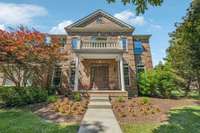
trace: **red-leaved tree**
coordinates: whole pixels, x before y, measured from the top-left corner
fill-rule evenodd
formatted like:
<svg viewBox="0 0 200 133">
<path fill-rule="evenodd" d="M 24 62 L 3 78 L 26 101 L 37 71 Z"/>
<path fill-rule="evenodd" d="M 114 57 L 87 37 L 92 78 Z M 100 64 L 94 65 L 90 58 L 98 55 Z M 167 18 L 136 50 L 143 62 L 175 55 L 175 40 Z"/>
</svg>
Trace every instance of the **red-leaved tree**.
<svg viewBox="0 0 200 133">
<path fill-rule="evenodd" d="M 27 86 L 27 84 L 34 86 L 38 86 L 47 88 L 50 86 L 53 68 L 60 58 L 59 51 L 59 46 L 58 42 L 59 42 L 57 38 L 53 38 L 50 44 L 45 43 L 45 34 L 39 32 L 34 30 L 30 30 L 26 28 L 22 27 L 19 27 L 18 29 L 11 31 L 6 31 L 0 30 L 0 69 L 2 73 L 3 73 L 5 78 L 11 80 L 15 85 L 19 87 L 23 86 Z"/>
</svg>

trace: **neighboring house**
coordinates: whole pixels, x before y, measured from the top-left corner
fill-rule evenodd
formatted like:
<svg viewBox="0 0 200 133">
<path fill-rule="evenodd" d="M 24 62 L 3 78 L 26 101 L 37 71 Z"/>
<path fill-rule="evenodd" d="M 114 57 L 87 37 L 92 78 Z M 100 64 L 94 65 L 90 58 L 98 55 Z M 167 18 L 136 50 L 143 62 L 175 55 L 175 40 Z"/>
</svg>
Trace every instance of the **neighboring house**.
<svg viewBox="0 0 200 133">
<path fill-rule="evenodd" d="M 61 43 L 61 47 L 60 49 L 63 56 L 63 61 L 58 64 L 55 68 L 54 73 L 52 80 L 52 85 L 58 87 L 66 89 L 71 89 L 75 91 L 87 91 L 91 93 L 108 93 L 112 95 L 124 95 L 137 96 L 138 92 L 137 83 L 137 73 L 144 70 L 153 68 L 150 47 L 149 43 L 149 39 L 151 35 L 133 35 L 134 27 L 124 22 L 101 10 L 98 10 L 80 20 L 66 27 L 65 26 L 66 35 L 49 35 L 46 40 L 50 43 L 52 36 L 56 36 L 60 37 Z"/>
</svg>

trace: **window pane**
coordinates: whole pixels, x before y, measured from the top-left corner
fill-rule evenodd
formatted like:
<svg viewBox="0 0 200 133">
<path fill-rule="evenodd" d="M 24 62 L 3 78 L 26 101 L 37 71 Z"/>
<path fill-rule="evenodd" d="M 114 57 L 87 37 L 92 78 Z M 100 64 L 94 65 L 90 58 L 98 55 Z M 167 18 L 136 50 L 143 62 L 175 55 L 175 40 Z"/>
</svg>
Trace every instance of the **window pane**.
<svg viewBox="0 0 200 133">
<path fill-rule="evenodd" d="M 61 78 L 61 68 L 60 67 L 56 67 L 54 70 L 53 81 L 53 86 L 57 87 L 60 86 Z"/>
<path fill-rule="evenodd" d="M 79 39 L 75 38 L 76 39 L 72 39 L 72 48 L 77 48 L 78 47 Z"/>
<path fill-rule="evenodd" d="M 140 41 L 135 41 L 134 44 L 134 53 L 137 54 L 142 54 L 142 53 L 144 50 L 143 45 L 142 47 L 142 42 Z"/>
<path fill-rule="evenodd" d="M 129 86 L 129 68 L 128 64 L 124 64 L 124 78 L 125 86 Z"/>
<path fill-rule="evenodd" d="M 51 42 L 51 37 L 50 36 L 46 36 L 45 38 L 45 42 L 46 44 L 50 44 Z"/>
<path fill-rule="evenodd" d="M 60 44 L 63 48 L 64 47 L 66 43 L 66 39 L 63 37 L 61 37 L 60 40 Z"/>
<path fill-rule="evenodd" d="M 71 68 L 70 79 L 70 83 L 71 87 L 74 87 L 75 79 L 75 62 L 73 60 L 71 63 Z"/>
<path fill-rule="evenodd" d="M 120 40 L 120 44 L 123 49 L 127 49 L 128 42 L 126 38 L 121 38 Z"/>
</svg>

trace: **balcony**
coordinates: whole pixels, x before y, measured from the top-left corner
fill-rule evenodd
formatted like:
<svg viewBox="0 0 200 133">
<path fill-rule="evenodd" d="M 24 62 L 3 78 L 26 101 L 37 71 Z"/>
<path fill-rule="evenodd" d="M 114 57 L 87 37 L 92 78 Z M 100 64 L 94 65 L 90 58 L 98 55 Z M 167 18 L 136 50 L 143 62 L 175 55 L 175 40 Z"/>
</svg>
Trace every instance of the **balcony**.
<svg viewBox="0 0 200 133">
<path fill-rule="evenodd" d="M 80 45 L 80 49 L 122 49 L 121 45 L 120 45 L 119 41 L 104 41 L 100 40 L 102 41 L 82 41 Z"/>
</svg>

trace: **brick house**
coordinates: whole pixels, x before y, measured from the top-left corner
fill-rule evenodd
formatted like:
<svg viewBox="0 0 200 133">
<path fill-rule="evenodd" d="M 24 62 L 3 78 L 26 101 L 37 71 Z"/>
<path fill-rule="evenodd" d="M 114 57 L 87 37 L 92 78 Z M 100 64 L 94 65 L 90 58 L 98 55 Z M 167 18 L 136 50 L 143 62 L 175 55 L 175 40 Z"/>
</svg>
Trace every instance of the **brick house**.
<svg viewBox="0 0 200 133">
<path fill-rule="evenodd" d="M 64 89 L 71 89 L 75 91 L 87 92 L 92 93 L 104 93 L 109 94 L 114 96 L 121 95 L 137 96 L 138 92 L 137 85 L 137 73 L 144 70 L 153 68 L 150 47 L 149 43 L 149 39 L 151 35 L 133 35 L 134 27 L 124 22 L 101 10 L 98 10 L 68 26 L 65 27 L 66 35 L 47 35 L 47 41 L 51 41 L 51 36 L 58 36 L 61 40 L 61 46 L 60 50 L 63 57 L 63 61 L 58 64 L 55 68 L 54 73 L 52 79 L 52 85 Z"/>
</svg>

